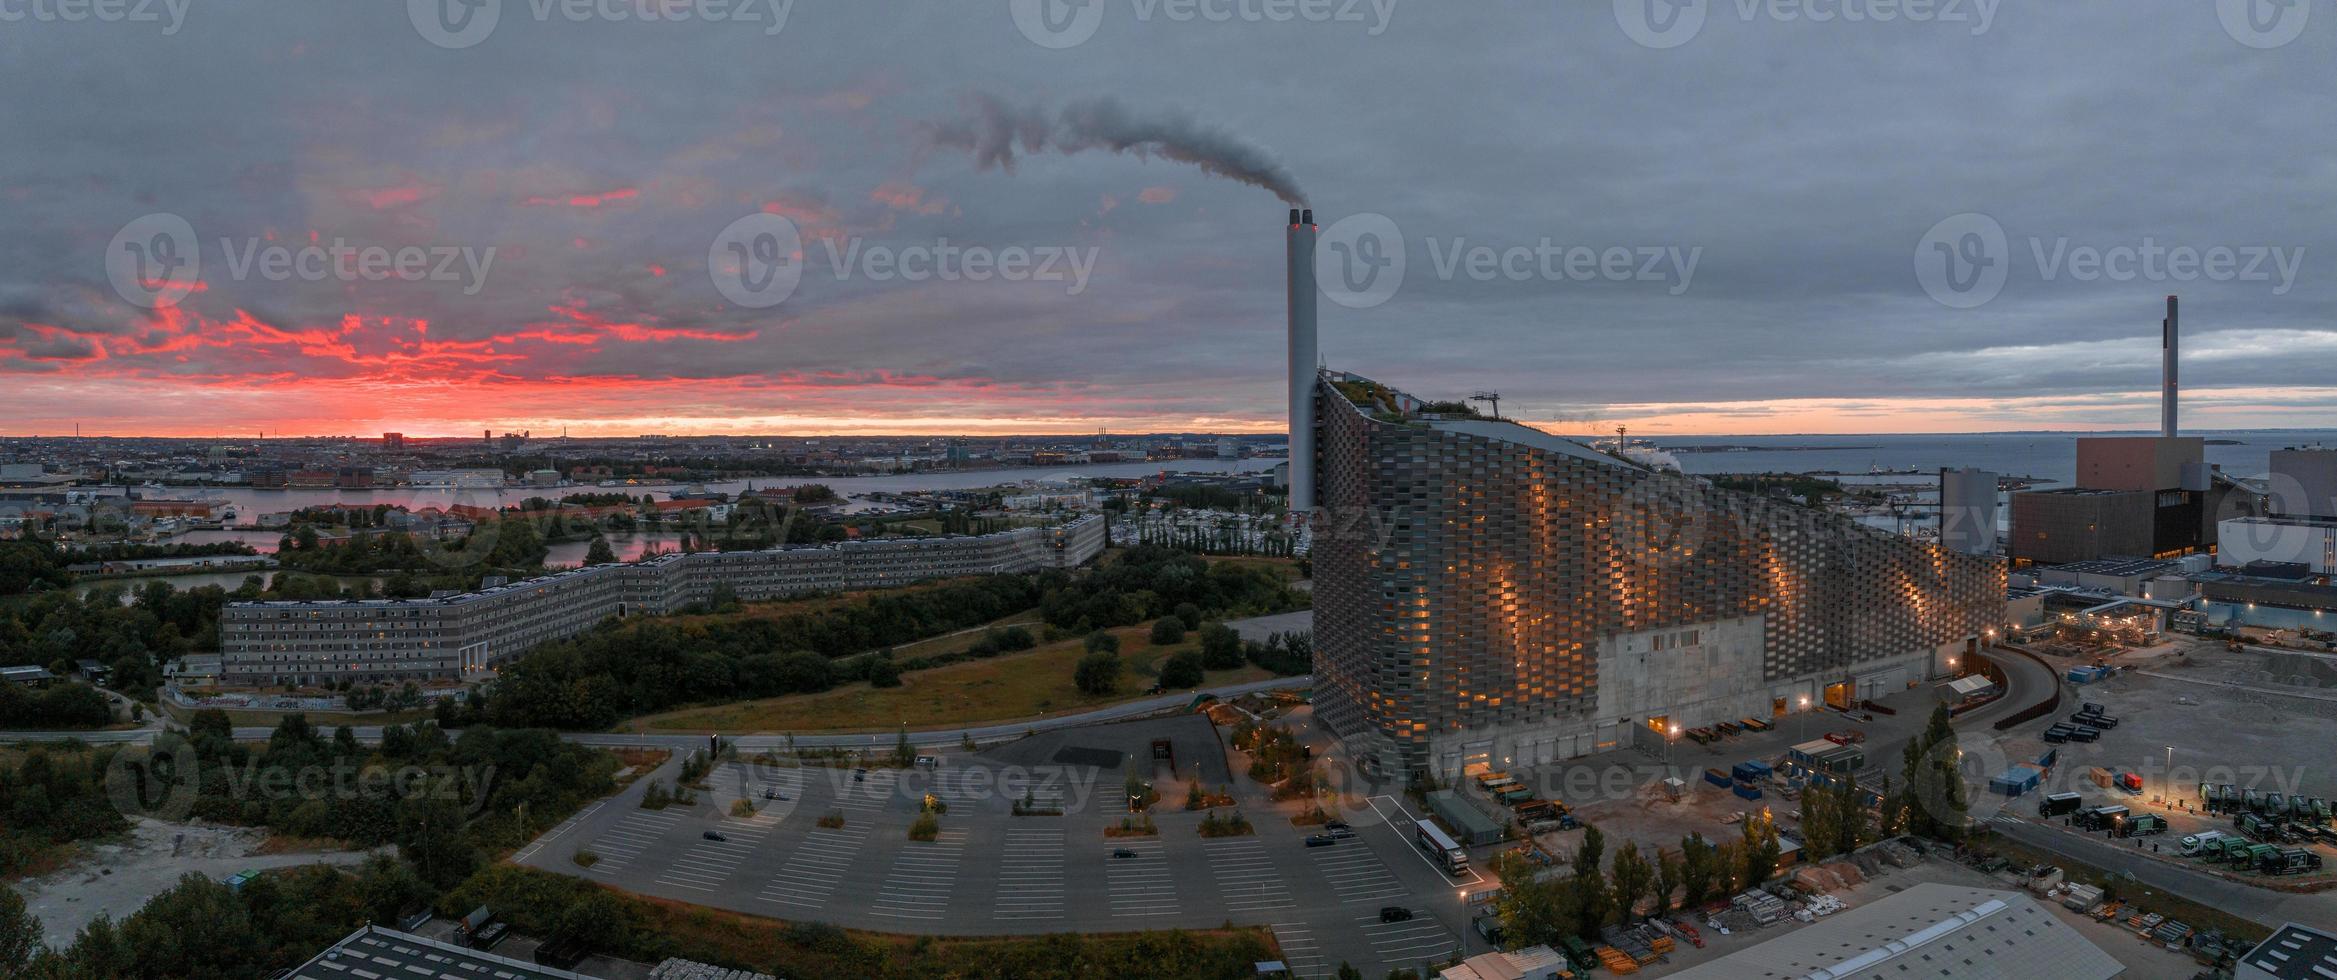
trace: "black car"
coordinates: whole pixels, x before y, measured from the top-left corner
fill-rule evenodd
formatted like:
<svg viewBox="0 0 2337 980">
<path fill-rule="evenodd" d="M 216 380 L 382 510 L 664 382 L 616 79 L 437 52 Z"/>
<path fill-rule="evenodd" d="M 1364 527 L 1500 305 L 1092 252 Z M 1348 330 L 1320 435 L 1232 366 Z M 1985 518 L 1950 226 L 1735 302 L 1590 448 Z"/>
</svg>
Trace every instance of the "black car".
<svg viewBox="0 0 2337 980">
<path fill-rule="evenodd" d="M 1413 913 L 1410 909 L 1400 906 L 1387 906 L 1380 909 L 1380 922 L 1385 923 L 1390 923 L 1407 921 L 1413 919 Z"/>
<path fill-rule="evenodd" d="M 702 832 L 702 837 L 706 840 L 718 842 L 723 842 L 727 841 L 727 837 L 718 831 L 710 830 Z"/>
<path fill-rule="evenodd" d="M 1323 827 L 1327 830 L 1346 830 L 1350 829 L 1350 825 L 1346 821 L 1334 819 L 1324 822 Z"/>
<path fill-rule="evenodd" d="M 1306 837 L 1303 844 L 1308 847 L 1316 847 L 1331 846 L 1337 843 L 1337 838 L 1326 834 L 1319 834 Z"/>
<path fill-rule="evenodd" d="M 1138 857 L 1138 853 L 1134 850 L 1123 848 L 1117 848 L 1112 853 L 1112 857 L 1116 859 L 1132 859 Z"/>
</svg>

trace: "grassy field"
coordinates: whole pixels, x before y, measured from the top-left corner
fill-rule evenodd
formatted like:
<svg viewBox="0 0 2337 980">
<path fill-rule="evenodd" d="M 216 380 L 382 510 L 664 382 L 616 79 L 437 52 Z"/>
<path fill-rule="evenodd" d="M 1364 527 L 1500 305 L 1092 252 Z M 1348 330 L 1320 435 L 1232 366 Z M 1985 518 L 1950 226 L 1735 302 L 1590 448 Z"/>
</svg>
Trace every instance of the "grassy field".
<svg viewBox="0 0 2337 980">
<path fill-rule="evenodd" d="M 1082 694 L 1072 683 L 1073 666 L 1085 652 L 1081 638 L 1040 645 L 1031 651 L 904 674 L 900 688 L 876 689 L 862 682 L 825 692 L 680 710 L 635 718 L 618 726 L 620 731 L 749 733 L 889 731 L 906 724 L 921 728 L 1000 723 L 1071 713 L 1143 697 L 1169 655 L 1198 646 L 1193 638 L 1175 646 L 1155 647 L 1149 641 L 1149 625 L 1116 629 L 1127 668 L 1117 693 L 1099 697 Z M 1209 672 L 1206 684 L 1231 684 L 1270 678 L 1270 673 L 1246 664 L 1239 669 Z M 943 646 L 944 650 L 960 648 L 970 640 L 971 633 Z M 895 650 L 897 656 L 911 655 L 906 647 Z"/>
</svg>

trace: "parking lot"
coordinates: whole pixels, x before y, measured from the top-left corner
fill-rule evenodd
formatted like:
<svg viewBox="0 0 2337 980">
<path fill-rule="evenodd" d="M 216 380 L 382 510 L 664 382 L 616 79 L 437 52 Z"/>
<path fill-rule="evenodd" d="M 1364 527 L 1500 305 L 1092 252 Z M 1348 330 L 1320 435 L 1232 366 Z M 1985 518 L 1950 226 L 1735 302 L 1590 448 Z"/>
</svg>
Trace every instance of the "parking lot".
<svg viewBox="0 0 2337 980">
<path fill-rule="evenodd" d="M 2040 819 L 2036 803 L 2049 793 L 2078 792 L 2083 806 L 2118 805 L 2167 819 L 2167 834 L 2115 841 L 2171 863 L 2220 871 L 2219 862 L 2175 857 L 2175 840 L 2207 829 L 2235 833 L 2232 815 L 2205 813 L 2198 783 L 2230 784 L 2240 790 L 2337 800 L 2337 770 L 2325 761 L 2337 755 L 2337 692 L 2303 687 L 2287 688 L 2266 681 L 2265 655 L 2227 651 L 2219 644 L 2178 636 L 2160 647 L 2120 655 L 2113 661 L 2129 668 L 2096 683 L 2065 687 L 2064 710 L 1993 739 L 1979 765 L 1996 769 L 2056 752 L 2056 764 L 2038 788 L 2013 800 L 1982 791 L 1973 795 L 1975 817 L 2000 815 L 2063 830 L 2061 818 Z M 2050 723 L 2066 719 L 2089 701 L 2120 721 L 2094 742 L 2044 743 L 2042 733 Z M 2137 774 L 2142 788 L 2132 792 L 2095 784 L 2087 774 L 2095 768 Z M 2337 849 L 2319 842 L 2284 843 L 2322 855 L 2327 867 L 2319 874 L 2278 878 L 2285 883 L 2337 874 Z M 2240 875 L 2243 880 L 2265 881 L 2262 876 Z"/>
<path fill-rule="evenodd" d="M 1254 834 L 1216 839 L 1198 836 L 1201 815 L 1164 802 L 1153 810 L 1158 836 L 1110 838 L 1104 832 L 1123 818 L 1122 769 L 1051 771 L 973 754 L 910 770 L 771 767 L 749 760 L 716 767 L 694 805 L 643 810 L 647 779 L 521 851 L 515 860 L 542 869 L 583 876 L 638 893 L 784 919 L 917 934 L 1012 934 L 1214 927 L 1228 922 L 1272 927 L 1300 976 L 1326 976 L 1348 961 L 1372 976 L 1452 955 L 1465 925 L 1455 884 L 1420 859 L 1407 834 L 1365 810 L 1349 814 L 1354 834 L 1330 846 L 1306 847 L 1311 828 L 1291 826 L 1287 813 L 1235 783 Z M 906 834 L 928 793 L 947 806 L 936 841 L 912 842 Z M 1061 799 L 1065 815 L 1015 816 L 1018 801 Z M 1130 751 L 1124 763 L 1150 778 L 1149 759 Z M 752 816 L 732 812 L 741 798 L 757 806 Z M 588 869 L 573 860 L 579 850 L 598 856 Z"/>
</svg>

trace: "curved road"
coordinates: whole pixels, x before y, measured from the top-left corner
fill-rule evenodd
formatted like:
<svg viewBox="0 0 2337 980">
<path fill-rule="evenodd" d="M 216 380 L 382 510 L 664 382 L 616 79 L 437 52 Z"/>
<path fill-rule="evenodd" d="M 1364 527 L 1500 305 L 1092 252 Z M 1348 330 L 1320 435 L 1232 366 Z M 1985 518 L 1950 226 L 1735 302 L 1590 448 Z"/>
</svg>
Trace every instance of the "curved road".
<svg viewBox="0 0 2337 980">
<path fill-rule="evenodd" d="M 1148 697 L 1075 714 L 1000 724 L 952 727 L 908 732 L 911 743 L 919 747 L 954 746 L 969 736 L 979 743 L 1006 741 L 1031 733 L 1128 719 L 1181 708 L 1204 692 L 1224 698 L 1274 689 L 1311 687 L 1311 674 L 1215 687 L 1204 691 Z M 0 731 L 0 743 L 33 743 L 77 740 L 92 744 L 143 744 L 151 742 L 159 730 L 151 727 L 134 730 L 100 731 Z M 594 733 L 572 732 L 561 735 L 567 741 L 598 747 L 692 748 L 705 743 L 705 734 Z M 901 736 L 896 732 L 851 734 L 796 734 L 792 743 L 800 747 L 892 747 Z M 788 744 L 788 735 L 750 735 L 729 738 L 731 743 L 748 750 L 778 748 Z M 244 727 L 233 730 L 238 741 L 265 741 L 273 731 L 273 727 Z M 361 741 L 379 741 L 381 726 L 353 727 L 352 732 Z"/>
</svg>

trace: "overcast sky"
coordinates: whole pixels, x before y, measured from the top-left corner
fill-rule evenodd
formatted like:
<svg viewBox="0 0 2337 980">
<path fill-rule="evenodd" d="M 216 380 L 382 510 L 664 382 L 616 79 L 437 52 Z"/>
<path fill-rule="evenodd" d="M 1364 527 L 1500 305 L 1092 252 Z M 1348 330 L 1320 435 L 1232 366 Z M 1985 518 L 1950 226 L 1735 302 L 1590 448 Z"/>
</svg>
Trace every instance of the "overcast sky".
<svg viewBox="0 0 2337 980">
<path fill-rule="evenodd" d="M 1942 4 L 1926 19 L 1875 22 L 1869 0 L 1747 6 L 1738 0 L 1514 2 L 1097 0 L 1087 9 L 1003 2 L 665 5 L 696 19 L 643 23 L 641 6 L 520 0 L 234 3 L 155 0 L 116 19 L 4 0 L 0 46 L 0 433 L 134 434 L 469 433 L 485 428 L 701 432 L 1270 430 L 1283 424 L 1283 204 L 1270 192 L 1159 156 L 1021 151 L 1010 173 L 934 136 L 976 122 L 983 98 L 1033 114 L 1097 99 L 1254 148 L 1297 180 L 1335 241 L 1352 214 L 1400 230 L 1404 279 L 1382 302 L 1322 303 L 1323 359 L 1432 398 L 1499 389 L 1506 413 L 1571 430 L 1625 423 L 1641 433 L 2153 428 L 2165 295 L 2183 295 L 2187 427 L 2337 427 L 2337 247 L 2329 107 L 2337 102 L 2337 10 L 2162 0 Z M 784 218 L 800 238 L 792 292 L 731 296 L 757 257 L 753 214 Z M 414 256 L 413 280 L 324 251 L 336 244 Z"/>
</svg>

